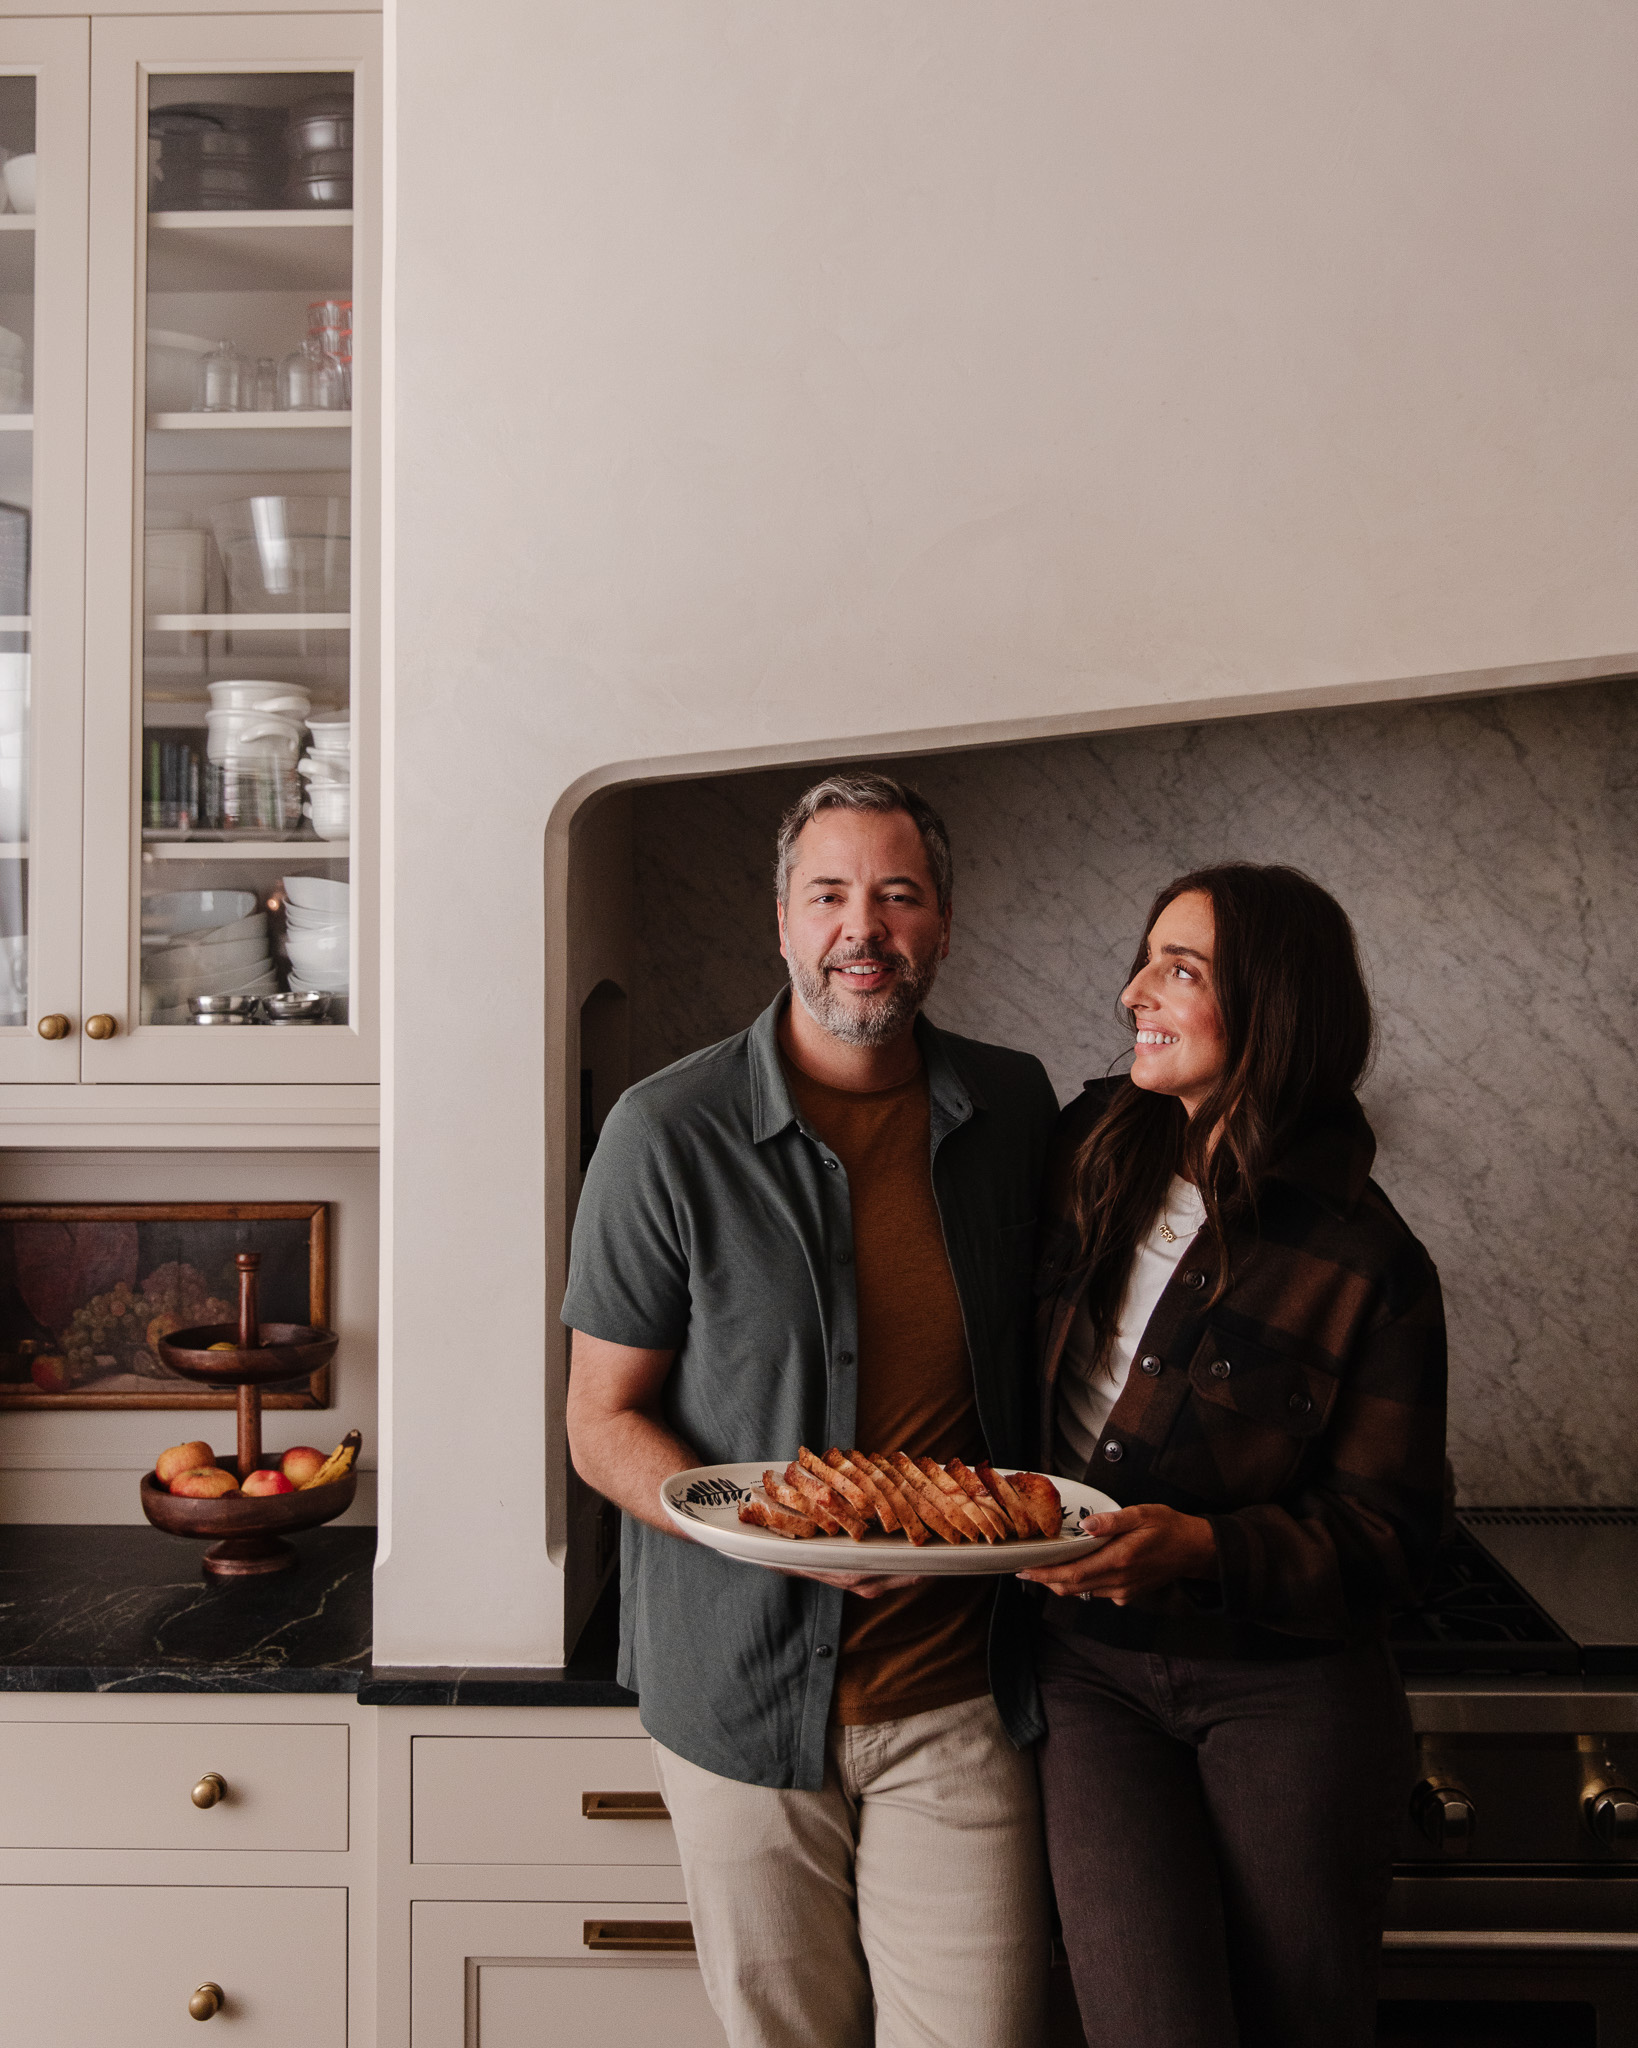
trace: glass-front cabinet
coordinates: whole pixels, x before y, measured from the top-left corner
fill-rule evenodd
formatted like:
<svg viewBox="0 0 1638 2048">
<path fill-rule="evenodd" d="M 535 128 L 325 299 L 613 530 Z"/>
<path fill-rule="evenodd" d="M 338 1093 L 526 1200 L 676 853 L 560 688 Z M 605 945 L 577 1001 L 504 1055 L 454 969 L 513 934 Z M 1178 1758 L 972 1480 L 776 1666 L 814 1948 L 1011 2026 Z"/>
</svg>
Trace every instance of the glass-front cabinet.
<svg viewBox="0 0 1638 2048">
<path fill-rule="evenodd" d="M 176 1083 L 374 1080 L 376 1071 L 374 795 L 378 469 L 375 405 L 379 127 L 375 20 L 367 15 L 97 18 L 89 26 L 89 150 L 81 121 L 83 427 L 83 734 L 64 725 L 55 760 L 31 765 L 31 723 L 42 726 L 53 687 L 38 575 L 59 537 L 39 490 L 54 422 L 32 387 L 72 309 L 47 307 L 34 244 L 46 250 L 55 173 L 38 67 L 0 73 L 0 180 L 16 211 L 0 215 L 0 1054 L 6 1079 Z M 81 856 L 53 896 L 39 824 L 60 807 Z"/>
</svg>

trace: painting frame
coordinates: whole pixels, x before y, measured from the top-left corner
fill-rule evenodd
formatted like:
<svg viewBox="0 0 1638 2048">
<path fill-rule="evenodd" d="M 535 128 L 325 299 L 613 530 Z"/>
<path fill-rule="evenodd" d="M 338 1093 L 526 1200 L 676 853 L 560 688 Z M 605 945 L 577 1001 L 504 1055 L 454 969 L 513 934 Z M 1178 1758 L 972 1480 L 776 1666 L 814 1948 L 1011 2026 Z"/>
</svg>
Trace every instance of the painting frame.
<svg viewBox="0 0 1638 2048">
<path fill-rule="evenodd" d="M 308 1324 L 330 1329 L 330 1204 L 322 1201 L 250 1202 L 171 1202 L 130 1202 L 0 1203 L 0 1231 L 18 1223 L 156 1223 L 183 1224 L 289 1222 L 306 1224 Z M 214 1410 L 235 1408 L 236 1391 L 179 1382 L 142 1390 L 97 1391 L 96 1385 L 52 1391 L 0 1381 L 0 1411 L 137 1410 Z M 333 1406 L 333 1370 L 328 1362 L 309 1375 L 305 1389 L 265 1388 L 261 1396 L 263 1409 L 321 1409 Z"/>
</svg>

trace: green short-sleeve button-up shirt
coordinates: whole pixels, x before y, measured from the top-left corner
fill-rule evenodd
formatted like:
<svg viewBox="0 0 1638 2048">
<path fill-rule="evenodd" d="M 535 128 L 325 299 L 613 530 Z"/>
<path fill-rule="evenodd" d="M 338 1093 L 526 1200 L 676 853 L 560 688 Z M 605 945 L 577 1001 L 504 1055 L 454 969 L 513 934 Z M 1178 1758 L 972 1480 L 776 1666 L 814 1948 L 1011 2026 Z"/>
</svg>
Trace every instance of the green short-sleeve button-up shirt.
<svg viewBox="0 0 1638 2048">
<path fill-rule="evenodd" d="M 663 1395 L 667 1421 L 705 1463 L 792 1459 L 799 1445 L 851 1444 L 855 1418 L 857 1337 L 850 1196 L 845 1168 L 797 1113 L 780 1064 L 776 1034 L 787 991 L 748 1030 L 679 1062 L 628 1090 L 607 1118 L 589 1168 L 575 1223 L 564 1323 L 610 1343 L 677 1352 Z M 666 1747 L 721 1776 L 782 1789 L 819 1789 L 845 1596 L 839 1590 L 747 1566 L 625 1518 L 619 1680 L 639 1693 L 644 1727 Z M 930 1085 L 932 1182 L 965 1324 L 978 1415 L 990 1456 L 1001 1465 L 1030 1463 L 1033 1443 L 1032 1287 L 1038 1194 L 1058 1104 L 1042 1065 L 1030 1055 L 945 1034 L 923 1019 L 915 1027 Z M 991 1687 L 1012 1738 L 1023 1746 L 1041 1733 L 1018 1600 L 999 1599 L 990 1644 Z"/>
</svg>

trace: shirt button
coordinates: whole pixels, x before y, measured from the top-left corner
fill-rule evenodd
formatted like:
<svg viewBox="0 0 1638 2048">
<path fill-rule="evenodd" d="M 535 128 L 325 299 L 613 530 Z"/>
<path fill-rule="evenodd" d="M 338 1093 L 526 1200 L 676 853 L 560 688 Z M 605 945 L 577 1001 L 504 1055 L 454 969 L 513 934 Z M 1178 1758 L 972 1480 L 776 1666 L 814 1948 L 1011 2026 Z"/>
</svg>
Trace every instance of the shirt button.
<svg viewBox="0 0 1638 2048">
<path fill-rule="evenodd" d="M 847 1250 L 841 1250 L 836 1255 L 836 1263 L 845 1267 L 852 1262 L 852 1253 Z"/>
<path fill-rule="evenodd" d="M 1229 1361 L 1219 1359 L 1210 1363 L 1209 1370 L 1211 1375 L 1221 1380 L 1229 1377 L 1232 1369 Z"/>
<path fill-rule="evenodd" d="M 1150 1354 L 1141 1358 L 1139 1362 L 1140 1370 L 1144 1373 L 1151 1376 L 1158 1375 L 1162 1369 L 1161 1361 L 1157 1356 Z"/>
<path fill-rule="evenodd" d="M 1189 1270 L 1182 1275 L 1183 1283 L 1196 1290 L 1203 1288 L 1206 1283 L 1206 1274 L 1199 1270 Z"/>
<path fill-rule="evenodd" d="M 1123 1447 L 1118 1441 L 1110 1439 L 1104 1442 L 1101 1448 L 1104 1459 L 1112 1464 L 1121 1462 L 1124 1454 Z"/>
<path fill-rule="evenodd" d="M 825 1158 L 823 1163 L 827 1170 L 838 1170 L 838 1163 L 835 1159 L 829 1158 Z"/>
<path fill-rule="evenodd" d="M 838 1353 L 838 1363 L 844 1366 L 851 1366 L 855 1361 L 855 1354 L 847 1349 Z"/>
<path fill-rule="evenodd" d="M 1289 1396 L 1288 1405 L 1291 1412 L 1300 1416 L 1310 1412 L 1313 1404 L 1310 1398 L 1305 1394 L 1297 1392 Z"/>
<path fill-rule="evenodd" d="M 822 1644 L 816 1647 L 815 1656 L 820 1659 L 830 1659 L 834 1653 L 831 1645 Z"/>
</svg>

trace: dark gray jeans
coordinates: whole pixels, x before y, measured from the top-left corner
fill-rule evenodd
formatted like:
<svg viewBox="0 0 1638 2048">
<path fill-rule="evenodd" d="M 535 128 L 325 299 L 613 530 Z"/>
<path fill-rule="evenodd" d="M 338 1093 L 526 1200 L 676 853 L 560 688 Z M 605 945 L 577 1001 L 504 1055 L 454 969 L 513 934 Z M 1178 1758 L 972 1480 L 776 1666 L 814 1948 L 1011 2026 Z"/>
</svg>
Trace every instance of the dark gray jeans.
<svg viewBox="0 0 1638 2048">
<path fill-rule="evenodd" d="M 1049 1733 L 1039 1750 L 1049 1856 L 1088 2048 L 1369 2048 L 1374 2040 L 1375 1986 L 1394 1841 L 1412 1781 L 1413 1749 L 1403 1686 L 1386 1648 L 1376 1645 L 1296 1661 L 1200 1660 L 1111 1648 L 1047 1618 L 1041 1632 L 1039 1668 Z"/>
</svg>

